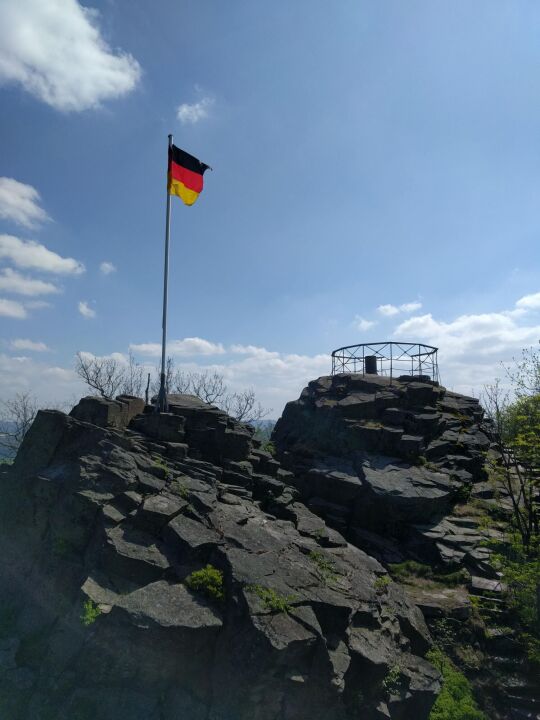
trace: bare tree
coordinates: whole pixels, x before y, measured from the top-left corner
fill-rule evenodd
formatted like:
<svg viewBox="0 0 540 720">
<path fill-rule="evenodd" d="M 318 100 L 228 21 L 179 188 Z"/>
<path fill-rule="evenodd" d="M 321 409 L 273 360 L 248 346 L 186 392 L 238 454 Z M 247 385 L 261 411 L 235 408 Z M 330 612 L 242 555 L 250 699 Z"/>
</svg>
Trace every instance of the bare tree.
<svg viewBox="0 0 540 720">
<path fill-rule="evenodd" d="M 223 375 L 216 371 L 187 372 L 175 369 L 174 360 L 168 357 L 166 368 L 166 380 L 168 392 L 183 394 L 191 394 L 210 404 L 215 404 L 240 422 L 251 424 L 256 423 L 268 415 L 270 411 L 262 407 L 256 399 L 254 389 L 248 389 L 235 393 L 229 392 Z M 159 388 L 159 378 L 160 368 L 157 368 L 157 373 L 153 380 L 152 389 L 155 393 Z"/>
<path fill-rule="evenodd" d="M 14 454 L 18 448 L 27 432 L 34 420 L 39 408 L 37 400 L 32 394 L 27 392 L 16 394 L 13 399 L 1 402 L 0 419 L 0 446 L 8 450 L 10 454 Z"/>
<path fill-rule="evenodd" d="M 130 349 L 128 356 L 128 361 L 127 366 L 125 369 L 123 382 L 120 387 L 121 394 L 131 395 L 142 398 L 145 385 L 144 368 L 136 362 L 135 357 Z"/>
<path fill-rule="evenodd" d="M 253 389 L 248 389 L 231 395 L 227 395 L 224 399 L 222 407 L 225 411 L 237 420 L 249 424 L 254 424 L 258 422 L 268 415 L 270 410 L 264 409 L 258 401 L 256 401 L 255 393 Z"/>
<path fill-rule="evenodd" d="M 207 403 L 220 405 L 227 394 L 227 388 L 225 384 L 223 375 L 215 371 L 211 373 L 207 370 L 202 372 L 194 372 L 189 374 L 191 392 L 202 400 Z"/>
</svg>

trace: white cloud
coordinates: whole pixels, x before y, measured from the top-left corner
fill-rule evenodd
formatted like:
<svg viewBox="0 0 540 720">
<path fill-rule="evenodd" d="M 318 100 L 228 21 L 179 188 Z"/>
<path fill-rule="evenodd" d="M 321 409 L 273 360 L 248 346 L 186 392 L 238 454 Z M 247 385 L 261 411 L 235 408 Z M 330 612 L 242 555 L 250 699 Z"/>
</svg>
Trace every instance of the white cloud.
<svg viewBox="0 0 540 720">
<path fill-rule="evenodd" d="M 96 317 L 96 311 L 92 309 L 86 301 L 80 301 L 78 304 L 78 308 L 79 312 L 83 317 L 88 318 L 92 318 Z"/>
<path fill-rule="evenodd" d="M 377 307 L 377 310 L 381 315 L 389 317 L 395 315 L 399 313 L 399 308 L 391 304 L 385 304 Z"/>
<path fill-rule="evenodd" d="M 27 339 L 16 339 L 10 342 L 10 348 L 14 350 L 25 350 L 39 352 L 43 352 L 50 351 L 48 347 L 45 343 L 41 342 L 37 342 Z"/>
<path fill-rule="evenodd" d="M 23 304 L 19 302 L 6 299 L 0 297 L 0 316 L 9 317 L 11 318 L 22 319 L 27 317 L 27 312 Z"/>
<path fill-rule="evenodd" d="M 361 331 L 366 331 L 375 325 L 376 325 L 376 322 L 365 319 L 358 315 L 356 315 L 352 325 L 358 330 Z"/>
<path fill-rule="evenodd" d="M 201 338 L 195 337 L 181 340 L 173 340 L 167 344 L 167 354 L 173 356 L 217 355 L 225 352 L 223 346 Z M 161 344 L 156 343 L 130 344 L 131 350 L 142 355 L 157 356 L 161 356 Z"/>
<path fill-rule="evenodd" d="M 184 103 L 179 106 L 177 110 L 177 117 L 182 124 L 195 124 L 209 116 L 209 112 L 214 103 L 214 99 L 210 97 L 204 97 L 199 101 L 192 104 Z"/>
<path fill-rule="evenodd" d="M 521 297 L 516 303 L 516 308 L 523 310 L 533 310 L 540 309 L 540 292 L 532 294 Z"/>
<path fill-rule="evenodd" d="M 524 315 L 509 309 L 498 312 L 462 315 L 448 322 L 435 319 L 431 313 L 410 318 L 401 323 L 395 330 L 394 337 L 413 342 L 421 341 L 439 348 L 439 364 L 443 384 L 462 392 L 469 393 L 473 390 L 480 391 L 484 385 L 492 382 L 495 378 L 504 376 L 504 370 L 501 363 L 511 363 L 512 359 L 518 356 L 523 348 L 537 344 L 540 339 L 540 324 L 528 323 L 524 321 Z"/>
<path fill-rule="evenodd" d="M 399 310 L 402 312 L 407 313 L 413 312 L 422 308 L 422 303 L 418 301 L 412 301 L 414 302 L 405 303 L 399 306 Z"/>
<path fill-rule="evenodd" d="M 40 223 L 49 219 L 48 215 L 39 204 L 40 196 L 37 190 L 32 186 L 19 182 L 12 178 L 4 177 L 0 177 L 0 218 L 12 221 L 27 228 L 32 228 Z"/>
<path fill-rule="evenodd" d="M 73 258 L 65 258 L 52 251 L 48 250 L 45 246 L 34 241 L 22 240 L 14 236 L 3 234 L 0 238 L 0 259 L 4 258 L 12 262 L 19 267 L 60 274 L 69 274 L 78 275 L 85 271 L 84 265 Z"/>
<path fill-rule="evenodd" d="M 414 301 L 407 303 L 401 304 L 400 306 L 396 306 L 391 304 L 386 304 L 378 306 L 377 311 L 382 315 L 388 317 L 394 316 L 402 312 L 407 313 L 414 312 L 422 307 L 422 303 L 418 301 Z"/>
<path fill-rule="evenodd" d="M 52 283 L 24 276 L 9 268 L 0 270 L 0 291 L 19 294 L 29 296 L 34 296 L 48 294 L 54 294 L 61 291 Z"/>
<path fill-rule="evenodd" d="M 102 101 L 124 95 L 134 88 L 140 77 L 140 66 L 131 55 L 110 49 L 102 37 L 97 23 L 98 14 L 95 10 L 83 7 L 75 0 L 3 0 L 0 4 L 0 82 L 17 84 L 42 101 L 60 111 L 79 111 L 98 106 Z"/>
<path fill-rule="evenodd" d="M 71 398 L 73 405 L 83 395 L 88 394 L 87 390 L 73 369 L 47 365 L 27 357 L 15 357 L 0 353 L 0 397 L 7 399 L 12 397 L 19 392 L 29 392 L 37 396 L 40 403 L 45 407 L 52 407 Z"/>
<path fill-rule="evenodd" d="M 117 271 L 115 270 L 117 269 L 113 263 L 108 261 L 103 261 L 100 265 L 100 272 L 104 275 L 108 275 Z"/>
</svg>

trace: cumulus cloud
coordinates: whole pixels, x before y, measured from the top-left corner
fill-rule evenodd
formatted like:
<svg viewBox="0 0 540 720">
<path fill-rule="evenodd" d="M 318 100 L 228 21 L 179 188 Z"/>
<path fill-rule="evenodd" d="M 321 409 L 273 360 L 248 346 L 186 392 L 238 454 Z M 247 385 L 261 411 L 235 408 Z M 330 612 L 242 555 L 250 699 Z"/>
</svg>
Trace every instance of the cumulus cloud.
<svg viewBox="0 0 540 720">
<path fill-rule="evenodd" d="M 375 325 L 376 325 L 376 322 L 365 319 L 357 314 L 353 322 L 353 326 L 360 331 L 366 331 Z"/>
<path fill-rule="evenodd" d="M 77 275 L 83 273 L 85 269 L 83 264 L 72 258 L 65 258 L 52 251 L 48 250 L 45 246 L 34 241 L 27 241 L 11 235 L 1 234 L 0 239 L 0 259 L 7 259 L 17 266 L 23 268 L 31 269 L 58 274 L 70 274 Z"/>
<path fill-rule="evenodd" d="M 210 110 L 214 103 L 213 97 L 203 97 L 201 100 L 192 104 L 184 103 L 179 106 L 177 110 L 177 118 L 183 124 L 195 124 L 209 116 Z"/>
<path fill-rule="evenodd" d="M 116 272 L 116 268 L 114 264 L 111 262 L 107 261 L 103 261 L 100 265 L 100 272 L 104 275 L 108 275 L 112 273 Z"/>
<path fill-rule="evenodd" d="M 38 352 L 43 352 L 50 351 L 48 347 L 45 343 L 41 342 L 36 342 L 29 339 L 15 339 L 10 342 L 10 349 L 15 350 L 24 350 Z"/>
<path fill-rule="evenodd" d="M 96 311 L 92 309 L 89 305 L 87 301 L 80 301 L 78 304 L 78 308 L 79 312 L 83 317 L 88 318 L 92 318 L 96 317 Z"/>
<path fill-rule="evenodd" d="M 79 398 L 86 393 L 87 389 L 72 369 L 60 367 L 43 363 L 28 357 L 15 357 L 5 354 L 0 354 L 0 397 L 7 399 L 20 392 L 30 392 L 38 397 L 39 402 L 45 406 L 55 406 L 71 398 Z"/>
<path fill-rule="evenodd" d="M 413 312 L 422 308 L 422 303 L 418 301 L 412 301 L 414 302 L 405 303 L 399 306 L 399 310 L 402 312 L 407 313 Z"/>
<path fill-rule="evenodd" d="M 501 363 L 510 363 L 514 357 L 518 357 L 522 349 L 538 343 L 540 339 L 540 322 L 527 321 L 528 314 L 517 313 L 511 309 L 497 312 L 461 315 L 450 321 L 435 319 L 431 313 L 410 318 L 399 324 L 394 333 L 396 338 L 415 342 L 421 341 L 439 348 L 439 364 L 443 383 L 463 392 L 480 391 L 484 385 L 492 382 L 497 377 L 505 376 Z M 527 300 L 527 307 L 534 309 L 534 301 Z M 531 295 L 517 301 L 516 305 L 526 298 L 535 298 Z"/>
<path fill-rule="evenodd" d="M 0 4 L 0 82 L 17 84 L 40 100 L 61 111 L 79 111 L 98 106 L 103 101 L 124 95 L 134 88 L 140 77 L 140 66 L 132 56 L 120 51 L 113 52 L 102 38 L 98 25 L 98 14 L 95 10 L 83 7 L 75 0 L 3 0 Z"/>
<path fill-rule="evenodd" d="M 416 311 L 422 307 L 422 303 L 418 301 L 412 301 L 414 302 L 405 303 L 398 306 L 390 304 L 386 304 L 378 306 L 377 311 L 382 315 L 388 317 L 394 316 L 400 313 L 408 313 Z"/>
<path fill-rule="evenodd" d="M 532 294 L 521 297 L 516 303 L 516 308 L 522 310 L 533 310 L 540 309 L 540 292 Z"/>
<path fill-rule="evenodd" d="M 27 313 L 26 309 L 22 303 L 2 298 L 0 298 L 0 316 L 18 319 L 23 319 L 27 317 Z"/>
<path fill-rule="evenodd" d="M 0 177 L 0 218 L 12 221 L 27 228 L 32 228 L 40 223 L 49 219 L 48 215 L 40 205 L 40 196 L 38 192 L 34 187 L 20 182 L 12 178 L 4 177 Z"/>
<path fill-rule="evenodd" d="M 225 352 L 223 346 L 201 338 L 196 337 L 180 340 L 174 340 L 168 343 L 167 348 L 167 353 L 172 356 L 218 355 Z M 161 344 L 157 343 L 144 343 L 142 344 L 133 344 L 129 346 L 133 352 L 150 356 L 161 356 Z"/>
<path fill-rule="evenodd" d="M 399 308 L 391 304 L 384 304 L 377 307 L 377 311 L 382 315 L 388 317 L 393 316 L 399 313 Z"/>
<path fill-rule="evenodd" d="M 59 293 L 61 291 L 52 283 L 25 276 L 9 268 L 6 268 L 0 271 L 0 291 L 28 296 L 34 296 Z"/>
</svg>

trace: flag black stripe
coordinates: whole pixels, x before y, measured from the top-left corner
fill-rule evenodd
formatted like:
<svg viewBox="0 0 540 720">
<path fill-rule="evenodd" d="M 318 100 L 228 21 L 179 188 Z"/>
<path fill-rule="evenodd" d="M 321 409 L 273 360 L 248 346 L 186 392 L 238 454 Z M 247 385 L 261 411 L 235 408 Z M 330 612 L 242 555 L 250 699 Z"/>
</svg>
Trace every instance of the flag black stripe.
<svg viewBox="0 0 540 720">
<path fill-rule="evenodd" d="M 193 156 L 182 150 L 174 145 L 171 146 L 169 157 L 171 161 L 193 172 L 203 175 L 205 171 L 210 167 Z"/>
</svg>

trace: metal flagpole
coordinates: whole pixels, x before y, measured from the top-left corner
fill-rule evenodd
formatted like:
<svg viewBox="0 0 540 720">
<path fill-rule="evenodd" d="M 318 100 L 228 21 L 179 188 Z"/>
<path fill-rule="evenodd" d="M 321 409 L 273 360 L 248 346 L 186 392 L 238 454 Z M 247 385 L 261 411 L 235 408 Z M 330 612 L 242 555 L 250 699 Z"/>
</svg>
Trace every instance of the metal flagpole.
<svg viewBox="0 0 540 720">
<path fill-rule="evenodd" d="M 166 382 L 166 344 L 167 322 L 168 284 L 169 252 L 170 222 L 171 198 L 167 181 L 166 227 L 165 236 L 164 284 L 163 289 L 163 307 L 162 330 L 162 349 L 161 364 L 160 387 L 157 399 L 156 412 L 166 412 L 168 408 Z M 173 142 L 173 134 L 168 134 L 169 146 L 169 155 Z"/>
</svg>

